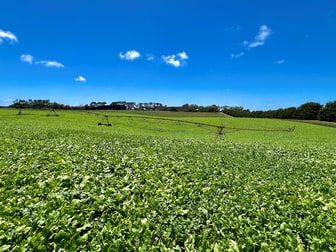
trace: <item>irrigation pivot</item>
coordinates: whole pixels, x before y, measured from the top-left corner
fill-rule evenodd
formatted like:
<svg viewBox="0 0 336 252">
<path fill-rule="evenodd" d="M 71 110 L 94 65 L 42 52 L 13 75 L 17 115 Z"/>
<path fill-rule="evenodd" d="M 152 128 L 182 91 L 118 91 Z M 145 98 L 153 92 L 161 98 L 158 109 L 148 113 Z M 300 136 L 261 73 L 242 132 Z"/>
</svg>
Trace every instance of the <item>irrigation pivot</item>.
<svg viewBox="0 0 336 252">
<path fill-rule="evenodd" d="M 59 116 L 54 109 L 51 109 L 47 115 L 47 117 L 51 116 L 55 116 L 58 117 Z"/>
<path fill-rule="evenodd" d="M 110 123 L 108 118 L 110 117 L 107 115 L 103 115 L 100 122 L 98 123 L 99 127 L 100 125 L 111 126 L 113 125 Z"/>
<path fill-rule="evenodd" d="M 97 116 L 100 116 L 101 118 L 102 119 L 98 122 L 98 126 L 104 125 L 107 126 L 112 126 L 112 125 L 109 121 L 109 115 L 98 113 L 96 112 L 86 111 L 89 114 L 93 114 Z M 84 112 L 84 111 L 80 111 L 83 112 Z"/>
<path fill-rule="evenodd" d="M 294 131 L 295 127 L 286 129 L 268 129 L 248 128 L 228 127 L 224 126 L 222 121 L 222 125 L 211 124 L 209 123 L 197 122 L 184 120 L 161 117 L 140 116 L 120 115 L 109 116 L 109 115 L 99 113 L 95 112 L 88 112 L 87 110 L 87 113 L 95 114 L 97 116 L 101 116 L 101 121 L 97 124 L 100 125 L 112 126 L 112 125 L 109 121 L 109 117 L 120 118 L 140 119 L 151 120 L 157 120 L 166 121 L 177 122 L 180 124 L 192 124 L 197 126 L 200 127 L 205 126 L 203 127 L 215 128 L 217 129 L 216 134 L 217 137 L 221 137 L 227 133 L 231 133 L 239 131 L 248 131 L 269 132 L 290 132 Z M 225 130 L 229 131 L 230 132 L 225 132 Z"/>
</svg>

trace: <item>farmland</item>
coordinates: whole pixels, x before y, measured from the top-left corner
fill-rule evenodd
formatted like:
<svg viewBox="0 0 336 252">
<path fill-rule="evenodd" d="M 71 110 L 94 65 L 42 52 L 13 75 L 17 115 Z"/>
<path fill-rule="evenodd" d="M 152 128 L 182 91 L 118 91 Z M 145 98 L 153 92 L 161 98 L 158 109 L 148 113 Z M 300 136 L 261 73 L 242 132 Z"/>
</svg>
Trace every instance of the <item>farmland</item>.
<svg viewBox="0 0 336 252">
<path fill-rule="evenodd" d="M 135 113 L 107 112 L 113 127 L 98 126 L 99 116 L 85 112 L 59 111 L 59 117 L 46 117 L 47 111 L 26 110 L 19 116 L 15 110 L 1 109 L 0 117 L 0 251 L 42 250 L 89 251 L 283 251 L 336 251 L 336 128 L 282 120 L 233 118 L 221 114 L 142 112 Z M 218 137 L 214 128 L 172 121 L 145 119 L 141 116 L 171 118 L 241 128 L 270 129 L 287 129 L 295 126 L 295 132 L 234 131 L 227 130 L 224 136 Z"/>
</svg>

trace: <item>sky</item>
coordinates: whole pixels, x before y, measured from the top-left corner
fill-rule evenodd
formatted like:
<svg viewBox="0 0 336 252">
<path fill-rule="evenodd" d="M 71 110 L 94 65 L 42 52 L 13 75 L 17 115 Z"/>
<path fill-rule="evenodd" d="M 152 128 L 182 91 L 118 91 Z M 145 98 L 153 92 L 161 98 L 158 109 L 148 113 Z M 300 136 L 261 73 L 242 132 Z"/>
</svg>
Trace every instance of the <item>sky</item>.
<svg viewBox="0 0 336 252">
<path fill-rule="evenodd" d="M 323 104 L 336 99 L 336 0 L 330 0 L 258 0 L 118 0 L 1 0 L 0 11 L 0 105 L 11 105 L 15 99 L 48 99 L 55 102 L 71 105 L 79 105 L 102 101 L 157 102 L 170 106 L 179 106 L 187 103 L 201 105 L 240 106 L 252 110 L 265 110 L 290 107 L 313 101 Z"/>
</svg>

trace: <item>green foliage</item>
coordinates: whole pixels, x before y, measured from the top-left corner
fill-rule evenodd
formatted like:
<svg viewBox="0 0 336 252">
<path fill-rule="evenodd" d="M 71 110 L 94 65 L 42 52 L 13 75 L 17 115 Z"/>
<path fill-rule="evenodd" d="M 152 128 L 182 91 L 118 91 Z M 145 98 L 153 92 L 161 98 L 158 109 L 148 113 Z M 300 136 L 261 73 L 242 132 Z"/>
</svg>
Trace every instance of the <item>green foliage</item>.
<svg viewBox="0 0 336 252">
<path fill-rule="evenodd" d="M 199 106 L 195 104 L 183 104 L 178 110 L 178 111 L 189 112 L 209 112 L 213 113 L 214 112 L 218 112 L 220 111 L 220 107 L 214 104 L 210 106 Z"/>
<path fill-rule="evenodd" d="M 261 118 L 270 118 L 287 119 L 310 120 L 319 120 L 323 121 L 336 122 L 336 101 L 332 102 L 328 102 L 325 106 L 315 102 L 308 102 L 302 105 L 297 108 L 296 107 L 282 108 L 274 110 L 260 111 L 250 111 L 241 107 L 224 107 L 222 111 L 227 114 L 231 116 L 238 117 Z"/>
<path fill-rule="evenodd" d="M 297 108 L 296 113 L 295 111 L 295 116 L 297 119 L 306 120 L 317 120 L 318 118 L 319 112 L 322 107 L 322 105 L 318 103 L 314 102 L 309 102 L 304 104 L 303 104 Z"/>
<path fill-rule="evenodd" d="M 289 133 L 239 132 L 228 134 L 224 141 L 215 138 L 214 133 L 200 127 L 163 121 L 158 122 L 133 118 L 111 118 L 113 127 L 98 126 L 96 116 L 78 112 L 61 112 L 59 117 L 45 117 L 45 111 L 25 111 L 22 116 L 17 116 L 14 110 L 0 110 L 0 247 L 0 251 L 54 251 L 221 251 L 333 251 L 336 247 L 336 174 L 336 164 L 335 129 L 313 125 L 297 123 L 296 131 Z M 223 123 L 228 126 L 269 128 L 291 126 L 287 121 L 271 120 L 226 118 Z M 219 119 L 215 117 L 184 118 L 184 119 L 218 124 Z"/>
<path fill-rule="evenodd" d="M 334 102 L 328 102 L 321 110 L 319 115 L 319 119 L 323 121 L 336 122 L 336 101 L 332 101 Z"/>
</svg>

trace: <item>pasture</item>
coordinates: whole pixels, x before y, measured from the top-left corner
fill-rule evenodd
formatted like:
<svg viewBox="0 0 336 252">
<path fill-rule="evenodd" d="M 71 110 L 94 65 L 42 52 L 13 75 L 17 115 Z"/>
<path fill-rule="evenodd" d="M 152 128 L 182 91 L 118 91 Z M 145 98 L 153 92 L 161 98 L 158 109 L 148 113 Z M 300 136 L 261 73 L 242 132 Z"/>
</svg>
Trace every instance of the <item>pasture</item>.
<svg viewBox="0 0 336 252">
<path fill-rule="evenodd" d="M 96 114 L 74 111 L 56 111 L 60 116 L 45 116 L 49 111 L 25 110 L 18 116 L 16 110 L 0 109 L 0 251 L 57 251 L 268 251 L 336 251 L 336 128 L 291 121 L 227 117 L 223 114 L 155 112 L 98 112 L 109 115 L 110 127 L 96 125 L 102 118 Z M 180 122 L 176 120 L 190 121 L 236 128 L 271 129 L 281 130 L 296 127 L 293 132 L 238 131 L 224 128 L 224 136 L 216 136 L 216 128 Z M 143 116 L 151 117 L 170 118 L 176 121 L 150 119 Z"/>
</svg>

